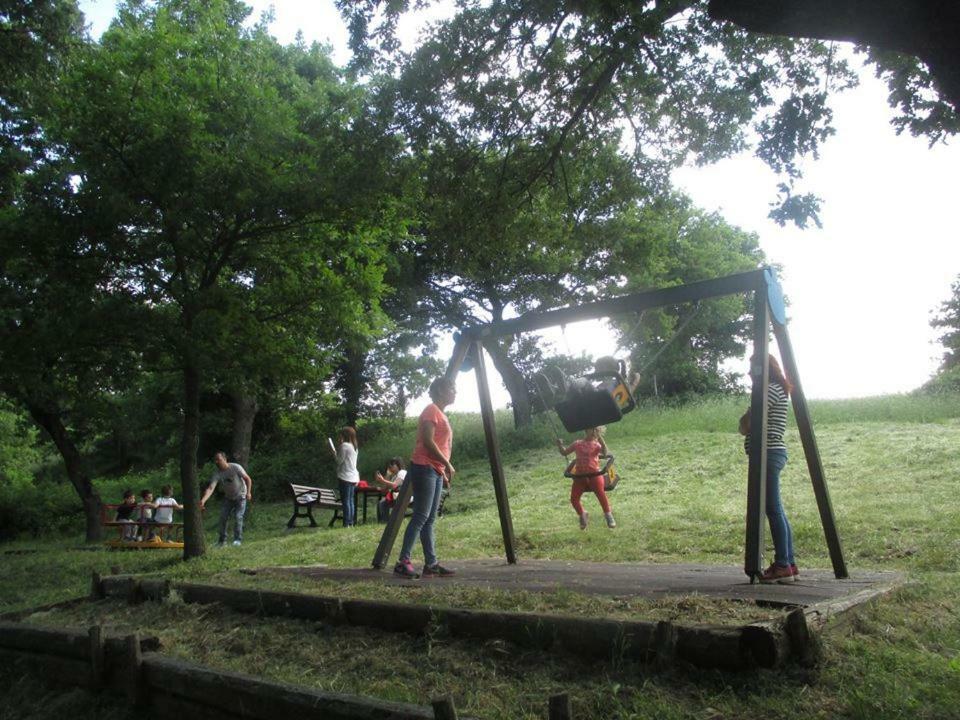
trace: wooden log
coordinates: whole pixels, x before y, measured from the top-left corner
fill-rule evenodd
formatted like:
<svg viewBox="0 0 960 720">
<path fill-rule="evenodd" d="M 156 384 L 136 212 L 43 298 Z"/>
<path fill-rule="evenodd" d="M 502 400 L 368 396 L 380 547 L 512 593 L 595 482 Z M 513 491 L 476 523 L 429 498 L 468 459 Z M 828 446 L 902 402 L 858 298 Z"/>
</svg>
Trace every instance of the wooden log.
<svg viewBox="0 0 960 720">
<path fill-rule="evenodd" d="M 102 578 L 99 572 L 93 571 L 91 579 L 91 590 L 90 597 L 94 600 L 99 600 L 105 597 L 102 584 Z"/>
<path fill-rule="evenodd" d="M 828 623 L 842 624 L 843 619 L 854 616 L 849 611 L 861 607 L 865 607 L 891 592 L 900 585 L 899 581 L 894 583 L 873 586 L 848 596 L 824 601 L 807 607 L 804 611 L 808 626 L 817 631 L 822 631 Z"/>
<path fill-rule="evenodd" d="M 29 672 L 45 678 L 55 679 L 58 684 L 80 687 L 88 687 L 90 680 L 90 666 L 88 661 L 46 653 L 32 652 L 25 649 L 15 649 L 0 647 L 0 661 L 6 668 L 23 668 L 24 672 Z"/>
<path fill-rule="evenodd" d="M 263 591 L 192 584 L 177 584 L 175 588 L 185 602 L 203 604 L 220 603 L 236 611 L 272 616 L 291 617 L 300 619 L 340 623 L 345 621 L 345 615 L 340 599 L 294 593 L 270 592 Z"/>
<path fill-rule="evenodd" d="M 831 500 L 809 410 L 807 405 L 789 335 L 786 326 L 774 322 L 773 327 L 786 374 L 794 386 L 791 398 L 798 430 L 814 492 L 828 549 L 836 578 L 841 579 L 849 577 Z"/>
<path fill-rule="evenodd" d="M 85 632 L 65 630 L 57 630 L 13 623 L 0 623 L 0 647 L 12 650 L 20 650 L 75 659 L 87 662 L 89 657 L 89 638 Z"/>
<path fill-rule="evenodd" d="M 146 698 L 144 678 L 142 664 L 142 655 L 139 634 L 135 632 L 125 638 L 125 652 L 124 665 L 126 672 L 125 686 L 128 698 L 134 705 L 143 704 Z"/>
<path fill-rule="evenodd" d="M 90 627 L 88 631 L 89 645 L 90 673 L 90 689 L 97 691 L 103 688 L 105 684 L 106 671 L 105 644 L 105 634 L 102 625 L 96 625 Z"/>
<path fill-rule="evenodd" d="M 821 655 L 821 648 L 818 636 L 810 630 L 807 621 L 807 616 L 802 608 L 796 608 L 788 614 L 785 622 L 784 629 L 790 644 L 791 656 L 796 659 L 798 663 L 805 667 L 812 667 L 816 665 Z"/>
<path fill-rule="evenodd" d="M 533 311 L 512 319 L 464 328 L 462 339 L 473 338 L 498 337 L 563 325 L 584 320 L 639 312 L 646 309 L 697 301 L 708 298 L 744 292 L 754 289 L 763 278 L 763 270 L 751 270 L 743 273 L 623 296 L 547 311 Z"/>
<path fill-rule="evenodd" d="M 555 629 L 547 624 L 542 616 L 524 613 L 501 613 L 443 608 L 436 611 L 435 616 L 438 622 L 444 625 L 452 636 L 483 640 L 498 639 L 507 640 L 521 647 L 547 650 L 557 641 Z"/>
<path fill-rule="evenodd" d="M 431 703 L 435 720 L 458 720 L 458 715 L 452 697 L 448 695 L 434 699 Z"/>
<path fill-rule="evenodd" d="M 164 578 L 145 578 L 140 581 L 140 589 L 143 600 L 148 600 L 156 602 L 163 601 L 169 597 L 171 589 L 171 584 L 169 580 Z"/>
<path fill-rule="evenodd" d="M 141 580 L 134 577 L 128 579 L 126 586 L 126 602 L 131 605 L 136 605 L 140 604 L 145 600 L 142 591 Z"/>
<path fill-rule="evenodd" d="M 509 564 L 516 564 L 517 560 L 516 547 L 508 494 L 503 466 L 495 424 L 495 418 L 487 375 L 485 367 L 484 352 L 481 342 L 477 341 L 473 345 L 473 353 L 476 377 L 481 408 L 481 416 L 493 484 L 494 488 L 506 558 Z"/>
<path fill-rule="evenodd" d="M 549 720 L 572 720 L 572 708 L 569 694 L 565 693 L 550 696 L 548 703 L 548 716 Z"/>
<path fill-rule="evenodd" d="M 750 445 L 748 465 L 744 571 L 754 584 L 763 572 L 764 523 L 767 459 L 767 428 L 768 416 L 767 397 L 769 380 L 768 355 L 768 341 L 769 311 L 766 282 L 762 273 L 757 277 L 758 285 L 754 293 L 753 348 L 751 363 Z"/>
<path fill-rule="evenodd" d="M 263 680 L 247 675 L 224 671 L 216 671 L 191 663 L 158 655 L 149 655 L 143 659 L 144 680 L 153 694 L 164 693 L 177 700 L 212 707 L 237 717 L 268 720 L 279 718 L 295 717 L 301 720 L 316 718 L 327 720 L 428 720 L 434 717 L 432 709 L 417 705 L 384 701 L 337 693 L 331 693 Z"/>
<path fill-rule="evenodd" d="M 741 629 L 715 626 L 700 626 L 694 627 L 676 626 L 677 634 L 675 652 L 678 659 L 698 667 L 728 670 L 740 670 L 750 666 L 741 649 Z"/>
<path fill-rule="evenodd" d="M 129 587 L 130 581 L 136 579 L 136 575 L 112 575 L 101 578 L 101 591 L 104 598 L 127 598 L 129 591 Z"/>
<path fill-rule="evenodd" d="M 790 654 L 790 645 L 782 621 L 754 623 L 742 628 L 741 643 L 741 653 L 747 662 L 752 666 L 763 668 L 775 668 L 783 664 Z"/>
<path fill-rule="evenodd" d="M 676 656 L 677 640 L 677 630 L 675 626 L 668 621 L 661 621 L 656 624 L 654 639 L 654 663 L 660 669 L 665 669 L 674 664 Z"/>
<path fill-rule="evenodd" d="M 73 598 L 15 611 L 0 614 L 0 622 L 17 622 L 32 615 L 49 611 L 74 607 L 84 604 L 90 601 L 89 596 L 80 596 L 82 597 Z"/>
<path fill-rule="evenodd" d="M 347 600 L 342 602 L 345 619 L 352 625 L 381 628 L 380 629 L 417 634 L 421 634 L 427 630 L 433 621 L 434 612 L 430 607 L 364 600 Z"/>
</svg>

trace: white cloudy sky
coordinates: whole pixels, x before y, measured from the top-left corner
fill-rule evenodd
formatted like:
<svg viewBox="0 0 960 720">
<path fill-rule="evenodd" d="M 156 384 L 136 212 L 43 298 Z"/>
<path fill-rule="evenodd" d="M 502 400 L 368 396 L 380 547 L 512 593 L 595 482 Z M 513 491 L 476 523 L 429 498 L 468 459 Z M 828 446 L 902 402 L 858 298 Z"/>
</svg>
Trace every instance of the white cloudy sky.
<svg viewBox="0 0 960 720">
<path fill-rule="evenodd" d="M 959 197 L 954 173 L 960 166 L 960 139 L 930 148 L 924 140 L 894 135 L 883 85 L 865 73 L 860 87 L 837 98 L 834 104 L 836 135 L 828 142 L 820 158 L 804 164 L 806 188 L 823 197 L 822 229 L 780 228 L 765 218 L 775 190 L 775 177 L 758 161 L 746 156 L 732 158 L 705 169 L 685 168 L 675 173 L 674 182 L 706 210 L 719 210 L 728 222 L 757 233 L 768 259 L 785 267 L 781 281 L 790 300 L 791 335 L 805 391 L 812 398 L 853 397 L 904 392 L 921 385 L 936 368 L 942 351 L 929 324 L 932 311 L 949 296 L 951 282 L 960 275 L 960 251 L 956 215 Z M 272 5 L 276 16 L 271 30 L 281 42 L 289 42 L 300 29 L 308 41 L 329 42 L 339 63 L 347 61 L 346 32 L 330 0 L 253 2 L 256 14 Z M 560 352 L 580 352 L 577 336 L 604 337 L 594 355 L 612 353 L 615 342 L 600 322 L 588 331 L 569 325 L 564 338 L 555 333 Z M 96 37 L 104 30 L 113 14 L 114 0 L 82 0 L 80 4 Z M 457 410 L 468 411 L 479 409 L 473 373 L 460 375 Z M 506 405 L 507 393 L 492 377 L 495 405 Z M 441 346 L 448 355 L 450 342 Z M 419 412 L 418 401 L 410 409 Z"/>
</svg>

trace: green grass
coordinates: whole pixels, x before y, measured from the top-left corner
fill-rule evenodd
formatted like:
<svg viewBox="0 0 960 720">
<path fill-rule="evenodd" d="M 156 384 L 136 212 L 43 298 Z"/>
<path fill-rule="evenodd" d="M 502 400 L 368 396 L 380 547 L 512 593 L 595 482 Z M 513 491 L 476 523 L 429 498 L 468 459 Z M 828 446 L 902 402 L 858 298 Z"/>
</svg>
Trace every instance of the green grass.
<svg viewBox="0 0 960 720">
<path fill-rule="evenodd" d="M 174 602 L 131 610 L 113 602 L 31 618 L 34 622 L 81 624 L 103 617 L 113 626 L 158 632 L 173 653 L 205 663 L 324 688 L 423 703 L 439 692 L 452 692 L 462 713 L 484 718 L 545 717 L 546 696 L 565 689 L 572 693 L 576 718 L 765 718 L 769 717 L 960 718 L 960 561 L 960 524 L 955 483 L 960 475 L 960 403 L 957 398 L 896 397 L 812 404 L 812 415 L 849 568 L 906 572 L 910 584 L 825 636 L 825 662 L 817 669 L 735 676 L 681 669 L 660 672 L 619 662 L 586 664 L 565 655 L 540 659 L 504 643 L 471 643 L 441 636 L 416 638 L 283 620 L 260 620 Z M 611 532 L 596 523 L 582 533 L 567 500 L 569 486 L 546 424 L 524 433 L 507 432 L 507 416 L 498 417 L 519 557 L 617 561 L 700 562 L 741 566 L 746 463 L 734 425 L 744 399 L 705 402 L 682 408 L 644 407 L 609 428 L 607 439 L 625 479 L 610 498 L 620 527 Z M 285 576 L 240 574 L 240 568 L 323 563 L 339 566 L 369 566 L 382 526 L 284 531 L 289 505 L 254 504 L 244 547 L 213 552 L 184 564 L 176 552 L 112 552 L 80 549 L 76 536 L 1 544 L 4 572 L 0 588 L 0 611 L 28 607 L 86 593 L 91 570 L 157 573 L 179 579 L 493 609 L 599 614 L 615 617 L 741 622 L 758 613 L 753 606 L 694 598 L 669 598 L 658 601 L 586 598 L 569 592 L 537 594 L 325 583 Z M 502 556 L 502 544 L 482 435 L 475 418 L 454 416 L 456 478 L 447 516 L 438 522 L 438 542 L 442 560 Z M 784 502 L 794 529 L 800 567 L 828 568 L 829 559 L 795 429 L 786 437 L 792 456 L 783 477 Z M 8 668 L 0 685 L 0 705 L 45 718 L 35 699 L 79 717 L 107 716 L 102 702 L 82 694 L 55 692 L 33 681 L 15 679 Z M 403 434 L 363 445 L 360 455 L 372 464 L 410 444 Z M 586 496 L 587 509 L 597 510 L 595 499 Z"/>
</svg>

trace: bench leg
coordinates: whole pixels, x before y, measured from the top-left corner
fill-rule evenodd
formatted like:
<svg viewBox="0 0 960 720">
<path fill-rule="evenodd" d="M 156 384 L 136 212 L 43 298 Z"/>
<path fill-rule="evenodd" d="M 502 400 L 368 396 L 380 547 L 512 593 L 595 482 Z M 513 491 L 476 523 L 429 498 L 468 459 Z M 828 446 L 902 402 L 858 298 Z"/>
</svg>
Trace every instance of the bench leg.
<svg viewBox="0 0 960 720">
<path fill-rule="evenodd" d="M 312 513 L 312 505 L 307 505 L 307 515 L 310 521 L 310 527 L 317 527 L 317 523 Z"/>
<path fill-rule="evenodd" d="M 336 508 L 335 507 L 334 512 L 328 527 L 332 527 L 338 519 L 342 519 L 341 510 Z"/>
<path fill-rule="evenodd" d="M 290 529 L 295 527 L 295 522 L 298 516 L 299 516 L 298 512 L 298 508 L 296 504 L 294 506 L 294 510 L 293 514 L 287 524 L 287 528 Z"/>
</svg>

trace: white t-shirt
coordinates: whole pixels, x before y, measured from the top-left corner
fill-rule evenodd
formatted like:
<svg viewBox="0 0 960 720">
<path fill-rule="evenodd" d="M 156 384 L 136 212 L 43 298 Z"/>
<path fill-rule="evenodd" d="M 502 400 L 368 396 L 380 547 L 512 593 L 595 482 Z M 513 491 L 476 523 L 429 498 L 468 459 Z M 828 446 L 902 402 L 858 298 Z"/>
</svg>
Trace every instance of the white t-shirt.
<svg viewBox="0 0 960 720">
<path fill-rule="evenodd" d="M 158 523 L 173 523 L 173 509 L 178 503 L 173 497 L 160 497 L 154 501 L 157 506 L 154 517 L 154 521 Z"/>
<path fill-rule="evenodd" d="M 350 442 L 343 442 L 340 447 L 337 454 L 336 467 L 336 472 L 338 480 L 345 482 L 354 484 L 358 483 L 360 479 L 357 467 L 357 459 L 358 453 L 356 448 Z"/>
</svg>

